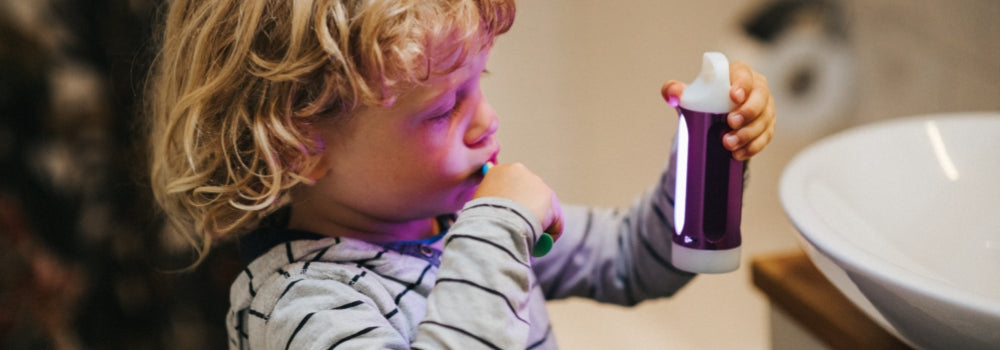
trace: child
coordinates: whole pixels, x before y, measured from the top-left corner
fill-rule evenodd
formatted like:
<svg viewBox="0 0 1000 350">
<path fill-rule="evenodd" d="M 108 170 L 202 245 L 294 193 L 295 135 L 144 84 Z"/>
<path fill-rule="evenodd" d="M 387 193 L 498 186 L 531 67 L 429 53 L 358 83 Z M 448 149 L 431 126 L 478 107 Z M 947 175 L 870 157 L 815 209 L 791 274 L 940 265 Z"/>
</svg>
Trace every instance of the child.
<svg viewBox="0 0 1000 350">
<path fill-rule="evenodd" d="M 616 211 L 569 206 L 563 209 L 549 186 L 521 164 L 500 164 L 483 177 L 480 166 L 498 158 L 497 117 L 478 85 L 495 38 L 509 29 L 515 15 L 512 0 L 407 1 L 222 1 L 174 0 L 169 13 L 152 86 L 153 186 L 158 200 L 179 233 L 185 235 L 204 258 L 214 240 L 239 236 L 247 268 L 233 282 L 228 323 L 230 348 L 438 348 L 555 349 L 544 300 L 577 296 L 627 305 L 674 293 L 694 276 L 670 266 L 673 177 L 668 170 L 657 185 L 628 210 Z M 770 142 L 775 116 L 766 81 L 743 64 L 732 65 L 732 97 L 738 106 L 728 120 L 735 130 L 723 141 L 738 159 L 746 160 Z M 544 258 L 532 259 L 529 251 L 544 231 L 559 239 L 553 250 Z M 684 84 L 669 81 L 661 91 L 665 98 L 680 95 Z"/>
</svg>

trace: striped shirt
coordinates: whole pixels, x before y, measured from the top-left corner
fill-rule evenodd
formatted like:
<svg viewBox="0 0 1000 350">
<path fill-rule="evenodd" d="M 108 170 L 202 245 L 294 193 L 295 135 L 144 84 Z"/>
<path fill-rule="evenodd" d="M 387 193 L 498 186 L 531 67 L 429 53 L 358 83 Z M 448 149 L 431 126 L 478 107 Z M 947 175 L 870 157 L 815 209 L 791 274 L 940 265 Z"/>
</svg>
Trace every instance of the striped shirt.
<svg viewBox="0 0 1000 350">
<path fill-rule="evenodd" d="M 541 231 L 538 220 L 520 204 L 500 198 L 480 198 L 467 203 L 441 242 L 406 242 L 384 245 L 343 238 L 324 237 L 302 232 L 277 232 L 286 237 L 248 264 L 232 285 L 227 323 L 231 349 L 556 349 L 544 301 L 577 296 L 628 306 L 648 299 L 672 295 L 695 275 L 675 269 L 670 263 L 673 205 L 671 172 L 666 172 L 660 182 L 627 210 L 564 206 L 564 233 L 551 252 L 543 258 L 530 258 L 530 248 Z"/>
</svg>

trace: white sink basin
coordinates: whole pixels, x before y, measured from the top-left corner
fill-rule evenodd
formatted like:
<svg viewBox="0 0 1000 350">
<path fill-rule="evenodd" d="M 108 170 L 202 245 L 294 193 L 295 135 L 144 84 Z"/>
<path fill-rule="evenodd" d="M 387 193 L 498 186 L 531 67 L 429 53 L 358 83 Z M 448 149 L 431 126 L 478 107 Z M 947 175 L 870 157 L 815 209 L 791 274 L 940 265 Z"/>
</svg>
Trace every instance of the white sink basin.
<svg viewBox="0 0 1000 350">
<path fill-rule="evenodd" d="M 1000 111 L 931 115 L 898 119 L 852 129 L 824 139 L 798 154 L 784 171 L 780 185 L 780 195 L 784 209 L 801 234 L 801 242 L 811 259 L 834 285 L 880 325 L 915 347 L 927 349 L 1000 349 Z"/>
</svg>

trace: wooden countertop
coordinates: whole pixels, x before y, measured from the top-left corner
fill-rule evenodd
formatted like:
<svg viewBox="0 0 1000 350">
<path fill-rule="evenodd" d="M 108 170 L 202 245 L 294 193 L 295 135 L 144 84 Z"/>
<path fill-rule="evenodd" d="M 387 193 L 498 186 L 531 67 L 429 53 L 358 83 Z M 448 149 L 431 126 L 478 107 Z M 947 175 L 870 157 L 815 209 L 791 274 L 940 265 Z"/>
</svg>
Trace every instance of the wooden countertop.
<svg viewBox="0 0 1000 350">
<path fill-rule="evenodd" d="M 829 282 L 801 250 L 787 253 L 756 257 L 752 260 L 751 265 L 753 283 L 765 294 L 773 305 L 778 306 L 817 338 L 834 349 L 911 349 L 910 347 L 883 329 L 856 307 Z"/>
</svg>

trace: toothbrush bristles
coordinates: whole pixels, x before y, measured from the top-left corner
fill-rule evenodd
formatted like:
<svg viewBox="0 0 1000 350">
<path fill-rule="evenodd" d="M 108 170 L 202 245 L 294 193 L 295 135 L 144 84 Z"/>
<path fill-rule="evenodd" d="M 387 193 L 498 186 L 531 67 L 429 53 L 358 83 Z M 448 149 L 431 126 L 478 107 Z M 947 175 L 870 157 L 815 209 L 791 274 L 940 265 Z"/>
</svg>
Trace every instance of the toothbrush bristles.
<svg viewBox="0 0 1000 350">
<path fill-rule="evenodd" d="M 481 175 L 485 176 L 492 167 L 496 165 L 492 162 L 485 162 L 481 169 Z"/>
</svg>

